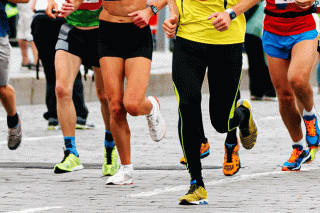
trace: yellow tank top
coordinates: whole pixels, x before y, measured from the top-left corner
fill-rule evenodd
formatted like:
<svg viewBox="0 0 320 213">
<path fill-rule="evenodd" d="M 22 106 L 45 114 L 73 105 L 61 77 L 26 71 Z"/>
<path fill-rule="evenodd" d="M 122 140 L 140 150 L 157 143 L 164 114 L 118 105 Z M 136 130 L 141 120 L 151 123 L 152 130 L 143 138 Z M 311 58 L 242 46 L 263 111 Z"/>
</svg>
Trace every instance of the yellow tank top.
<svg viewBox="0 0 320 213">
<path fill-rule="evenodd" d="M 244 14 L 239 15 L 233 20 L 231 22 L 228 30 L 221 32 L 217 31 L 212 24 L 213 19 L 207 20 L 209 15 L 214 12 L 222 12 L 227 8 L 230 8 L 241 0 L 208 0 L 204 1 L 194 0 L 175 0 L 179 10 L 180 18 L 179 26 L 177 32 L 177 36 L 190 40 L 197 42 L 209 44 L 231 44 L 240 43 L 244 42 L 244 40 L 246 25 Z M 226 2 L 226 8 L 224 6 Z"/>
</svg>

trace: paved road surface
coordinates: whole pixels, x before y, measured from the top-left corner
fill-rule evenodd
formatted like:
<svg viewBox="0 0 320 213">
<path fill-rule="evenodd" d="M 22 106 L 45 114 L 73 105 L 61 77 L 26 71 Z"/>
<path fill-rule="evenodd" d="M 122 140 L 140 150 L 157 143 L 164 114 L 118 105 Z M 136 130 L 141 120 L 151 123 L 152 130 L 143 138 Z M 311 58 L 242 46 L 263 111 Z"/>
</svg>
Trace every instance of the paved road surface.
<svg viewBox="0 0 320 213">
<path fill-rule="evenodd" d="M 47 123 L 42 117 L 46 105 L 26 105 L 17 107 L 22 116 L 24 138 L 21 146 L 15 151 L 10 151 L 6 144 L 6 116 L 4 110 L 0 107 L 0 119 L 2 126 L 0 133 L 0 145 L 1 149 L 0 162 L 0 212 L 20 213 L 39 212 L 49 213 L 58 212 L 158 212 L 320 212 L 320 194 L 319 189 L 320 155 L 311 164 L 303 165 L 302 172 L 281 172 L 281 166 L 289 157 L 291 150 L 290 138 L 283 125 L 279 115 L 277 102 L 253 102 L 254 114 L 259 126 L 259 134 L 256 146 L 251 150 L 240 149 L 240 155 L 242 167 L 234 177 L 225 177 L 222 172 L 225 134 L 219 134 L 211 127 L 208 112 L 208 95 L 203 96 L 203 117 L 205 125 L 205 131 L 211 145 L 211 154 L 202 161 L 204 166 L 203 175 L 208 193 L 209 205 L 203 206 L 178 206 L 178 199 L 187 192 L 189 185 L 189 176 L 184 166 L 179 164 L 182 153 L 178 139 L 177 130 L 177 109 L 176 98 L 172 96 L 159 98 L 162 108 L 162 112 L 167 124 L 167 131 L 166 138 L 157 143 L 151 140 L 148 132 L 147 123 L 143 116 L 134 118 L 129 116 L 129 122 L 132 133 L 132 161 L 135 169 L 133 186 L 109 186 L 105 185 L 107 178 L 102 175 L 104 128 L 98 102 L 89 102 L 88 106 L 90 111 L 89 118 L 97 127 L 92 130 L 77 130 L 76 137 L 78 150 L 85 169 L 77 172 L 58 175 L 53 173 L 53 166 L 61 161 L 63 157 L 63 144 L 61 131 L 46 131 Z M 244 90 L 242 97 L 249 98 L 248 92 Z M 319 96 L 315 96 L 316 102 L 319 106 Z"/>
</svg>

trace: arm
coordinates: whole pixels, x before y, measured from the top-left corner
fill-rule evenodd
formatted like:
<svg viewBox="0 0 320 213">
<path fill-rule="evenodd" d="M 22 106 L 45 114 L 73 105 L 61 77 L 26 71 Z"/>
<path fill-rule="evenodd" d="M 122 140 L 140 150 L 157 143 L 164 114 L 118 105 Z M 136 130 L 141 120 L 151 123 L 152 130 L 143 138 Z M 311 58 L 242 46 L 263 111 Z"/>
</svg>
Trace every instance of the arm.
<svg viewBox="0 0 320 213">
<path fill-rule="evenodd" d="M 58 4 L 53 0 L 48 0 L 48 7 L 47 5 L 46 13 L 49 17 L 54 19 L 58 17 L 60 18 L 64 18 L 66 17 L 79 8 L 83 1 L 84 0 L 65 0 L 65 1 L 62 5 L 61 9 L 58 8 Z"/>
<path fill-rule="evenodd" d="M 35 10 L 36 0 L 33 0 L 31 6 L 32 11 L 35 12 Z"/>
<path fill-rule="evenodd" d="M 170 16 L 169 18 L 165 20 L 162 26 L 168 38 L 172 38 L 174 37 L 176 33 L 176 29 L 178 25 L 179 17 L 179 12 L 177 6 L 175 2 L 175 0 L 167 0 L 168 6 L 169 6 Z"/>
<path fill-rule="evenodd" d="M 230 16 L 228 12 L 224 11 L 225 12 L 216 12 L 211 14 L 208 18 L 209 19 L 215 18 L 212 22 L 212 23 L 216 29 L 216 30 L 220 31 L 224 31 L 228 29 L 230 24 L 231 20 Z M 261 0 L 241 0 L 241 1 L 231 8 L 235 13 L 237 16 L 243 13 L 259 2 Z"/>
<path fill-rule="evenodd" d="M 155 6 L 159 11 L 164 8 L 167 4 L 167 0 L 158 0 L 156 1 L 152 1 L 149 3 L 147 8 L 142 10 L 136 11 L 127 15 L 133 17 L 133 20 L 134 24 L 141 28 L 143 28 L 147 26 L 149 22 L 150 19 L 154 14 L 150 6 Z"/>
</svg>

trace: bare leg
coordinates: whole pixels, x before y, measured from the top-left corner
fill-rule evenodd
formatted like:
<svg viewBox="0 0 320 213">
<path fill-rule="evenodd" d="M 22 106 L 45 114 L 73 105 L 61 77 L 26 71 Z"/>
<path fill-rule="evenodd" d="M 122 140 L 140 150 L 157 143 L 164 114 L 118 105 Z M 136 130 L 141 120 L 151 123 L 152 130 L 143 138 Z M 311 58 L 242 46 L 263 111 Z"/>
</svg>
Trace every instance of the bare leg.
<svg viewBox="0 0 320 213">
<path fill-rule="evenodd" d="M 297 99 L 298 99 L 306 110 L 307 111 L 311 111 L 314 105 L 313 95 L 313 91 L 310 82 L 310 78 L 313 70 L 312 69 L 315 60 L 316 50 L 318 39 L 308 40 L 302 41 L 298 43 L 293 47 L 292 52 L 292 57 L 289 68 L 288 73 L 288 79 Z"/>
<path fill-rule="evenodd" d="M 130 131 L 127 119 L 127 113 L 125 108 L 123 104 L 124 84 L 124 76 L 125 78 L 124 69 L 124 61 L 122 58 L 110 57 L 104 57 L 100 59 L 101 70 L 106 91 L 108 96 L 109 103 L 110 121 L 110 130 L 111 132 L 118 150 L 122 165 L 127 165 L 131 164 L 130 135 Z"/>
<path fill-rule="evenodd" d="M 295 101 L 296 100 L 295 96 L 288 79 L 288 70 L 290 61 L 282 59 L 271 57 L 267 55 L 267 58 L 270 75 L 274 86 L 276 90 L 279 101 L 279 110 L 283 121 L 288 130 L 291 137 L 294 142 L 298 142 L 303 138 L 303 134 L 301 126 L 301 119 L 300 114 L 296 106 Z"/>
<path fill-rule="evenodd" d="M 16 100 L 15 91 L 13 87 L 8 84 L 5 86 L 0 86 L 0 99 L 6 111 L 8 116 L 14 116 L 16 113 L 17 112 L 16 107 Z"/>
<path fill-rule="evenodd" d="M 125 63 L 125 74 L 127 79 L 127 83 L 123 102 L 126 109 L 129 114 L 133 116 L 146 115 L 150 113 L 153 107 L 151 103 L 147 97 L 146 99 L 146 93 L 149 81 L 151 66 L 151 60 L 141 57 L 127 59 Z"/>
<path fill-rule="evenodd" d="M 38 58 L 38 51 L 33 40 L 32 42 L 31 40 L 30 45 L 32 50 L 33 56 L 33 60 L 34 64 L 37 64 Z"/>
<path fill-rule="evenodd" d="M 76 77 L 79 71 L 79 68 L 81 64 L 81 59 L 77 56 L 75 56 L 67 52 L 62 50 L 58 50 L 55 57 L 56 79 L 56 86 L 57 108 L 57 113 L 59 122 L 61 126 L 62 132 L 64 136 L 75 136 L 76 117 L 76 113 L 74 105 L 72 98 L 73 85 Z"/>
<path fill-rule="evenodd" d="M 95 83 L 97 96 L 100 102 L 101 106 L 101 111 L 103 118 L 105 126 L 105 129 L 110 131 L 110 117 L 108 99 L 107 94 L 105 90 L 105 89 L 101 72 L 101 69 L 97 67 L 93 67 L 95 74 Z"/>
<path fill-rule="evenodd" d="M 27 40 L 25 40 L 19 39 L 18 42 L 19 47 L 21 51 L 22 59 L 22 64 L 25 65 L 29 63 L 28 52 L 28 44 Z"/>
</svg>

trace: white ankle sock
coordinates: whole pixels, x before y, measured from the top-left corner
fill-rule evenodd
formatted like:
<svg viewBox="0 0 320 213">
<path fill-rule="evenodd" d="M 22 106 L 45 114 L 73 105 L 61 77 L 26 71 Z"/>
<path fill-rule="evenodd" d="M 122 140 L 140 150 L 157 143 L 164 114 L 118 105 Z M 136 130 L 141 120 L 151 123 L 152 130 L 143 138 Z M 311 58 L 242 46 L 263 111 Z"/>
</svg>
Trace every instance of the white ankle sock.
<svg viewBox="0 0 320 213">
<path fill-rule="evenodd" d="M 303 148 L 303 150 L 307 150 L 308 149 L 305 139 L 304 138 L 299 141 L 297 142 L 294 142 L 295 145 L 301 145 Z"/>
<path fill-rule="evenodd" d="M 308 116 L 316 114 L 316 110 L 314 106 L 313 106 L 312 110 L 309 112 L 304 109 L 303 112 L 303 116 L 307 115 Z"/>
</svg>

